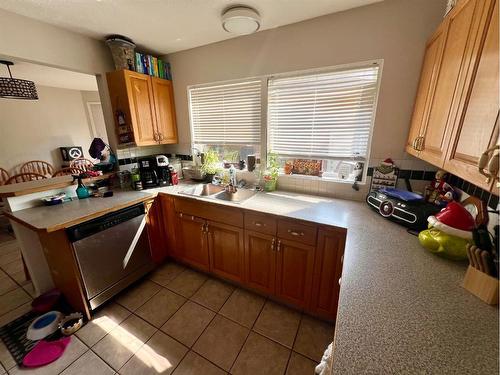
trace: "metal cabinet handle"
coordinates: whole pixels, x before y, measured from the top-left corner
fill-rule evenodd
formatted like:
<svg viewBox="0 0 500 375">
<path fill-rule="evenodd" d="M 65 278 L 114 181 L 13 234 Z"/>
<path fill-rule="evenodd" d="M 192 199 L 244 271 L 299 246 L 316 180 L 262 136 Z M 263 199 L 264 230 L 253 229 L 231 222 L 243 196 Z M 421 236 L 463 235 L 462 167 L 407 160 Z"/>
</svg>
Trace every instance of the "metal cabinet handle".
<svg viewBox="0 0 500 375">
<path fill-rule="evenodd" d="M 179 217 L 182 218 L 183 217 L 183 213 L 179 213 Z"/>
<path fill-rule="evenodd" d="M 415 139 L 413 141 L 412 145 L 413 149 L 418 151 L 417 148 L 416 143 L 419 137 L 415 137 Z"/>
<path fill-rule="evenodd" d="M 496 145 L 490 148 L 489 148 L 483 152 L 479 159 L 478 163 L 478 167 L 479 173 L 486 177 L 486 183 L 489 183 L 495 177 L 498 172 L 499 166 L 499 155 L 495 151 L 500 149 L 500 145 Z M 490 157 L 492 151 L 494 154 Z"/>
<path fill-rule="evenodd" d="M 288 233 L 291 234 L 293 236 L 304 236 L 304 232 L 300 232 L 294 231 L 290 229 L 289 228 Z"/>
<path fill-rule="evenodd" d="M 419 138 L 418 144 L 417 142 L 418 151 L 422 151 L 424 147 L 423 148 L 424 142 L 424 138 L 425 137 L 421 136 Z"/>
<path fill-rule="evenodd" d="M 273 238 L 271 244 L 271 250 L 274 251 L 275 243 L 275 238 Z"/>
<path fill-rule="evenodd" d="M 254 221 L 254 225 L 258 227 L 261 227 L 266 225 L 262 223 L 257 221 Z"/>
<path fill-rule="evenodd" d="M 164 137 L 162 133 L 160 132 L 158 132 L 159 143 L 160 142 L 164 140 Z"/>
<path fill-rule="evenodd" d="M 280 250 L 281 246 L 281 240 L 278 240 L 277 247 L 277 251 L 280 252 L 281 248 Z"/>
<path fill-rule="evenodd" d="M 158 142 L 157 135 L 157 133 L 155 132 L 153 132 L 153 140 L 157 142 Z"/>
</svg>

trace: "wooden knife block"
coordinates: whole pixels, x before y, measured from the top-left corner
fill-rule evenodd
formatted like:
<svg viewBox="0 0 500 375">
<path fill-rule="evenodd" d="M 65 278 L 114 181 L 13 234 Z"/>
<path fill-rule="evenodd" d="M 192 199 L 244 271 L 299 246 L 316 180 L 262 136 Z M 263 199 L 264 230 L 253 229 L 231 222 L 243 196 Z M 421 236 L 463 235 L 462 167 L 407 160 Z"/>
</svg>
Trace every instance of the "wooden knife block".
<svg viewBox="0 0 500 375">
<path fill-rule="evenodd" d="M 463 286 L 464 288 L 485 302 L 491 305 L 497 305 L 499 300 L 499 280 L 471 266 L 469 266 L 465 275 Z"/>
</svg>

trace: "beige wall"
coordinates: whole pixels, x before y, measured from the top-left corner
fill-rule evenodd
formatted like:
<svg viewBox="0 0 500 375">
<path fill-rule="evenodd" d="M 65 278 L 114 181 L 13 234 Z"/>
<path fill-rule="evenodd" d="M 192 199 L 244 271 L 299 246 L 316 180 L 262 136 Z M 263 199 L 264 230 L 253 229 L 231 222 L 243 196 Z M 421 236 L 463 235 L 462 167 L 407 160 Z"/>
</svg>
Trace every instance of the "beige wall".
<svg viewBox="0 0 500 375">
<path fill-rule="evenodd" d="M 81 91 L 38 86 L 39 100 L 35 101 L 0 99 L 0 166 L 12 172 L 21 164 L 30 160 L 44 160 L 50 162 L 57 170 L 61 165 L 59 146 L 82 146 L 85 156 L 89 158 L 88 149 L 92 141 L 83 103 Z"/>
<path fill-rule="evenodd" d="M 379 3 L 294 24 L 172 54 L 167 56 L 172 65 L 174 88 L 180 144 L 172 149 L 179 153 L 189 152 L 190 135 L 186 88 L 189 85 L 336 65 L 375 59 L 385 59 L 371 154 L 372 162 L 389 156 L 396 160 L 409 159 L 404 150 L 426 40 L 442 19 L 446 0 L 387 0 Z"/>
<path fill-rule="evenodd" d="M 103 73 L 114 70 L 111 54 L 104 42 L 97 40 L 54 26 L 0 9 L 0 57 L 17 59 L 79 72 L 98 75 L 97 80 L 110 145 L 115 148 L 116 144 L 116 138 L 112 113 L 105 75 Z"/>
</svg>

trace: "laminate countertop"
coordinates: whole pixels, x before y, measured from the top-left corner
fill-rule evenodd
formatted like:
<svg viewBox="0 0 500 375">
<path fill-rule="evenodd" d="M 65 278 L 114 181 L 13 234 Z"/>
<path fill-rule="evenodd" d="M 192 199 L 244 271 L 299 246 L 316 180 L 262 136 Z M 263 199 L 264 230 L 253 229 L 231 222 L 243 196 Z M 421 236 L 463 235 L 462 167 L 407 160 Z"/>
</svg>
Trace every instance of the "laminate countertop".
<svg viewBox="0 0 500 375">
<path fill-rule="evenodd" d="M 334 374 L 468 374 L 498 374 L 499 341 L 498 308 L 487 305 L 461 287 L 467 264 L 439 258 L 423 249 L 415 236 L 408 234 L 404 228 L 385 219 L 370 209 L 365 203 L 278 191 L 273 193 L 260 193 L 241 204 L 206 198 L 192 198 L 215 203 L 234 206 L 348 229 L 334 345 Z M 159 193 L 188 197 L 178 193 L 185 189 L 185 184 L 139 192 L 115 192 L 114 198 L 98 198 L 72 202 L 60 206 L 31 208 L 10 214 L 38 229 L 47 230 L 57 225 L 67 225 L 83 218 L 95 217 L 106 210 L 115 210 L 152 197 Z"/>
<path fill-rule="evenodd" d="M 407 233 L 405 228 L 385 219 L 368 207 L 366 203 L 277 191 L 273 193 L 260 193 L 242 204 L 230 204 L 244 208 L 347 228 L 347 236 L 338 313 L 335 330 L 333 374 L 497 374 L 499 370 L 499 325 L 498 308 L 486 304 L 462 288 L 462 284 L 467 264 L 441 258 L 427 251 L 420 245 L 417 237 Z M 156 188 L 159 193 L 177 194 L 183 187 Z"/>
</svg>

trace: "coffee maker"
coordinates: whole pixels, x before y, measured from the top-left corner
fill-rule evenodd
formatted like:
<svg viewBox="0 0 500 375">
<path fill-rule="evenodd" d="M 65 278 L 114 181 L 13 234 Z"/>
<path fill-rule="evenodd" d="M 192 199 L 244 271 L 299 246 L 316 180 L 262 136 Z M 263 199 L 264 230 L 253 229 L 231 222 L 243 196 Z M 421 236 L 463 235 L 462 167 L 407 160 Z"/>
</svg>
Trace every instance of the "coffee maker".
<svg viewBox="0 0 500 375">
<path fill-rule="evenodd" d="M 140 177 L 144 188 L 148 188 L 157 187 L 159 183 L 158 175 L 156 168 L 156 157 L 145 157 L 138 160 Z"/>
<path fill-rule="evenodd" d="M 171 184 L 171 174 L 169 166 L 169 161 L 167 157 L 163 155 L 156 155 L 156 168 L 158 180 L 158 185 L 161 186 L 167 186 Z"/>
</svg>

